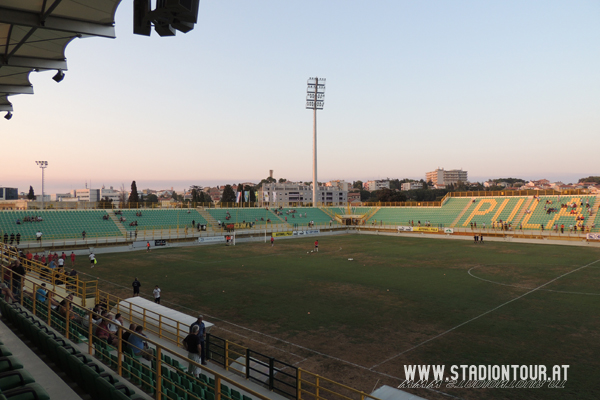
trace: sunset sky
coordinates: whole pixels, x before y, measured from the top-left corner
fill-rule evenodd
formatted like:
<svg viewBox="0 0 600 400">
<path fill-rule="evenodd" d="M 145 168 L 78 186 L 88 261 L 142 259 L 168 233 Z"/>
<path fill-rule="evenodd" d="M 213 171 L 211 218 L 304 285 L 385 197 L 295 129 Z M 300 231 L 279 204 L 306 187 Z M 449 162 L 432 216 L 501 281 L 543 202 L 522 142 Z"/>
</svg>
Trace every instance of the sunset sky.
<svg viewBox="0 0 600 400">
<path fill-rule="evenodd" d="M 588 175 L 600 175 L 597 159 L 600 143 L 600 1 L 355 1 L 351 0 L 311 1 L 200 1 L 199 22 L 193 31 L 173 37 L 137 36 L 132 33 L 132 0 L 120 4 L 116 16 L 117 39 L 76 39 L 66 49 L 69 69 L 60 85 L 51 79 L 55 72 L 32 73 L 35 95 L 12 96 L 14 115 L 10 122 L 0 117 L 0 185 L 41 192 L 41 174 L 35 160 L 47 160 L 46 193 L 63 192 L 90 184 L 129 188 L 133 179 L 141 187 L 186 189 L 191 183 L 205 186 L 249 181 L 258 182 L 273 168 L 276 178 L 312 181 L 312 112 L 305 109 L 306 80 L 314 75 L 328 79 L 324 109 L 318 112 L 319 181 L 339 179 L 425 178 L 425 173 L 438 167 L 466 169 L 472 182 L 502 177 L 572 181 Z"/>
</svg>

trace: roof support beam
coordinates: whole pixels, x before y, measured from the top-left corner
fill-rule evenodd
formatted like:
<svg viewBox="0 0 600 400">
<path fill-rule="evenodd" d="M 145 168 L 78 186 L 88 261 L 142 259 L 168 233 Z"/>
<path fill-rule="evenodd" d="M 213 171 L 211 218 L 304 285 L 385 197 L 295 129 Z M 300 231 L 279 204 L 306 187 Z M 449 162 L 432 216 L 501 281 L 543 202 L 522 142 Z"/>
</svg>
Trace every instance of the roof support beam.
<svg viewBox="0 0 600 400">
<path fill-rule="evenodd" d="M 17 10 L 0 7 L 0 23 L 12 24 L 34 28 L 46 29 L 77 34 L 114 38 L 116 37 L 114 25 L 101 24 L 85 21 L 81 21 L 48 15 L 44 22 L 40 22 L 40 15 L 36 13 Z"/>
<path fill-rule="evenodd" d="M 33 87 L 30 85 L 6 85 L 0 84 L 0 93 L 9 94 L 11 95 L 16 94 L 33 94 Z"/>
<path fill-rule="evenodd" d="M 11 56 L 7 61 L 2 57 L 0 57 L 0 67 L 5 66 L 19 67 L 36 69 L 43 70 L 55 70 L 53 69 L 67 70 L 67 64 L 66 60 L 60 60 L 39 58 L 31 57 Z"/>
</svg>

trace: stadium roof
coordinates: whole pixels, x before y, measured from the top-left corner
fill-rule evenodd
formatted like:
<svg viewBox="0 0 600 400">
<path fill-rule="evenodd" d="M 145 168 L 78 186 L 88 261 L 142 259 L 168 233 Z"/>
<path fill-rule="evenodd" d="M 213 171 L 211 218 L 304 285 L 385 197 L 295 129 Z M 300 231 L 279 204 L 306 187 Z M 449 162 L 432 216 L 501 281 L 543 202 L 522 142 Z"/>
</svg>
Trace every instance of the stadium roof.
<svg viewBox="0 0 600 400">
<path fill-rule="evenodd" d="M 65 51 L 66 47 L 73 39 L 93 36 L 115 38 L 114 20 L 116 10 L 121 0 L 0 0 L 0 111 L 12 111 L 12 105 L 8 97 L 17 94 L 33 94 L 33 87 L 28 77 L 32 71 L 57 70 L 57 74 L 54 78 L 58 82 L 62 79 L 62 71 L 67 70 Z"/>
</svg>

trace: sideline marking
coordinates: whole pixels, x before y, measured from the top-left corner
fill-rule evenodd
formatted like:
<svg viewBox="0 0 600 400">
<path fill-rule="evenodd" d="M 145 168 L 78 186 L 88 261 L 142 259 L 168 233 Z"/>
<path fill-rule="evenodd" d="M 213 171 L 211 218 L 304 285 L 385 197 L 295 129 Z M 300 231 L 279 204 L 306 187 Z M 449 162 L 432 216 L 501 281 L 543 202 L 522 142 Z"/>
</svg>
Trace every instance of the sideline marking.
<svg viewBox="0 0 600 400">
<path fill-rule="evenodd" d="M 477 276 L 470 272 L 473 270 L 481 267 L 485 267 L 488 265 L 482 265 L 480 266 L 476 266 L 469 269 L 468 274 L 473 277 L 480 280 L 491 283 L 504 286 L 526 289 L 530 290 L 535 288 L 516 285 L 513 285 L 494 281 L 485 279 Z M 565 291 L 546 289 L 541 289 L 539 290 L 558 293 L 573 294 L 600 296 L 600 293 L 593 293 L 579 292 Z M 590 268 L 598 268 L 594 267 L 590 266 Z"/>
<path fill-rule="evenodd" d="M 597 260 L 563 274 L 521 295 L 498 306 L 464 322 L 437 335 L 420 343 L 381 362 L 370 367 L 369 370 L 376 368 L 387 362 L 392 360 L 417 348 L 425 344 L 445 335 L 446 334 L 486 315 L 504 306 L 522 298 L 563 277 L 570 274 L 592 265 L 600 261 L 600 259 Z"/>
</svg>

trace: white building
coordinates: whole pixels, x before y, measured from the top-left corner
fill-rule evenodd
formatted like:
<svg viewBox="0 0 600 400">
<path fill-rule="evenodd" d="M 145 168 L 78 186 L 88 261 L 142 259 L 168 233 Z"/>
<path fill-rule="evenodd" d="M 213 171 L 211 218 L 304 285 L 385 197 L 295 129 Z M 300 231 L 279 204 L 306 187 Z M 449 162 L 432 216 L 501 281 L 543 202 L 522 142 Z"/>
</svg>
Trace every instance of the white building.
<svg viewBox="0 0 600 400">
<path fill-rule="evenodd" d="M 363 184 L 363 186 L 366 190 L 370 191 L 374 191 L 382 189 L 390 189 L 390 184 L 389 180 L 371 180 L 373 181 L 368 181 Z"/>
<path fill-rule="evenodd" d="M 283 183 L 277 183 L 263 184 L 262 188 L 259 194 L 260 198 L 258 200 L 260 203 L 273 206 L 306 206 L 311 205 L 313 201 L 312 196 L 312 185 L 305 185 L 301 183 L 295 183 L 285 182 Z M 318 203 L 331 206 L 342 205 L 346 205 L 347 201 L 348 191 L 332 186 L 320 186 L 318 190 Z"/>
<path fill-rule="evenodd" d="M 423 183 L 418 181 L 413 181 L 411 182 L 406 182 L 401 184 L 401 189 L 402 191 L 415 190 L 423 189 Z"/>
<path fill-rule="evenodd" d="M 76 200 L 72 195 L 71 193 L 56 193 L 49 195 L 49 199 L 48 201 L 58 202 L 59 201 L 71 201 Z"/>
<path fill-rule="evenodd" d="M 468 176 L 467 171 L 463 171 L 462 169 L 446 170 L 438 168 L 438 169 L 426 173 L 426 181 L 429 182 L 431 181 L 434 185 L 438 186 L 454 184 L 458 182 L 468 182 Z"/>
<path fill-rule="evenodd" d="M 341 190 L 346 192 L 349 191 L 350 185 L 349 183 L 344 181 L 345 180 L 335 180 L 325 183 L 325 186 L 330 187 L 336 187 Z"/>
</svg>

